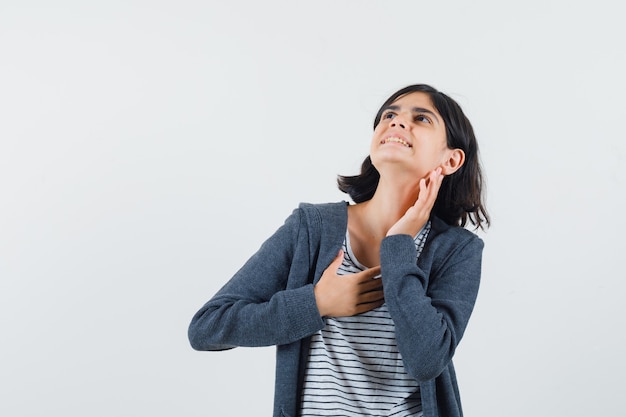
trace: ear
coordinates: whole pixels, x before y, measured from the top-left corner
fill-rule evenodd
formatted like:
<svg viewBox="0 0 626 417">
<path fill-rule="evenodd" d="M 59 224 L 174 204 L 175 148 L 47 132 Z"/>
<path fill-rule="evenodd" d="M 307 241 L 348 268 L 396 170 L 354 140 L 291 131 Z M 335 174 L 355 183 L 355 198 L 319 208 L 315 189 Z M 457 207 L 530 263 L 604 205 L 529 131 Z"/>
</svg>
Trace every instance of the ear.
<svg viewBox="0 0 626 417">
<path fill-rule="evenodd" d="M 458 149 L 449 149 L 446 158 L 441 166 L 443 175 L 450 175 L 457 171 L 463 164 L 465 160 L 465 155 L 462 150 L 457 148 Z"/>
</svg>

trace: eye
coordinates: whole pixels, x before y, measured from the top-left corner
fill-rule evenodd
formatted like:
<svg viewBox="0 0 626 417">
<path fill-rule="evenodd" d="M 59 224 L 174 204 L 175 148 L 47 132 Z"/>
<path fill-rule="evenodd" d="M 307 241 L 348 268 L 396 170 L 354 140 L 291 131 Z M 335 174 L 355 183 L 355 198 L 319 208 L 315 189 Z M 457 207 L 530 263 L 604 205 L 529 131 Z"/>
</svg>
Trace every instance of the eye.
<svg viewBox="0 0 626 417">
<path fill-rule="evenodd" d="M 381 117 L 381 119 L 393 119 L 391 118 L 395 117 L 395 113 L 391 111 L 385 111 Z"/>
<path fill-rule="evenodd" d="M 415 118 L 415 121 L 417 121 L 431 124 L 432 122 L 428 116 L 422 114 L 418 114 Z"/>
</svg>

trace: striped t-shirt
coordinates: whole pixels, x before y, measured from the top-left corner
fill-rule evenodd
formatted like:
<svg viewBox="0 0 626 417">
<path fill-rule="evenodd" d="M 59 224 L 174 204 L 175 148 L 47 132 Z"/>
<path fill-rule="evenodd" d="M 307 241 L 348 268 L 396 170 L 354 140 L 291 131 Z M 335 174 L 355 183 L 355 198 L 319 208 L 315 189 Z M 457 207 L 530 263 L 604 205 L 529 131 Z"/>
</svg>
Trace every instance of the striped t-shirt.
<svg viewBox="0 0 626 417">
<path fill-rule="evenodd" d="M 302 393 L 300 416 L 388 416 L 401 417 L 412 416 L 422 417 L 420 390 L 418 383 L 406 373 L 395 339 L 395 327 L 385 303 L 382 306 L 359 315 L 348 317 L 327 317 L 325 327 L 318 333 L 312 336 Z M 338 271 L 339 276 L 367 269 L 355 257 L 350 246 L 349 235 L 347 232 L 343 246 L 344 260 Z M 414 239 L 418 257 L 421 252 L 430 228 L 429 221 Z"/>
</svg>

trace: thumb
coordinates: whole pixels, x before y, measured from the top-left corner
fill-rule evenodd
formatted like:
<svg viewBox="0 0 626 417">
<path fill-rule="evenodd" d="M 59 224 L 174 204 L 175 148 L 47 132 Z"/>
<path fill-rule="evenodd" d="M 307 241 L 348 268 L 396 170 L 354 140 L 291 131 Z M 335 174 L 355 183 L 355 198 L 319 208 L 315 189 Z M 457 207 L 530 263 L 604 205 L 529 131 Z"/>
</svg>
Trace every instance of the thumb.
<svg viewBox="0 0 626 417">
<path fill-rule="evenodd" d="M 339 268 L 341 265 L 343 261 L 344 254 L 343 250 L 340 249 L 336 257 L 331 264 L 331 265 L 335 270 Z"/>
</svg>

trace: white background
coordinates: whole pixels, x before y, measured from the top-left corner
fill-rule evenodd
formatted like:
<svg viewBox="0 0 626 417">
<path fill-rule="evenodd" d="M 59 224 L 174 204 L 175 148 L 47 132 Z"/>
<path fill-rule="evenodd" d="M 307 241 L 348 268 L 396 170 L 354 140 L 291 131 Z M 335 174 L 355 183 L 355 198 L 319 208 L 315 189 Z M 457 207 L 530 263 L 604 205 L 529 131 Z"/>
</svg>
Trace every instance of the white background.
<svg viewBox="0 0 626 417">
<path fill-rule="evenodd" d="M 323 202 L 348 198 L 335 189 L 336 174 L 355 174 L 368 149 L 374 113 L 388 95 L 410 83 L 429 83 L 457 99 L 475 126 L 488 183 L 488 205 L 494 226 L 486 233 L 482 285 L 475 311 L 455 359 L 466 416 L 623 416 L 626 366 L 623 251 L 626 142 L 624 125 L 626 70 L 624 21 L 613 1 L 334 1 L 162 1 L 0 1 L 0 416 L 234 416 L 271 414 L 274 372 L 274 348 L 240 349 L 219 353 L 194 352 L 185 335 L 190 318 L 279 225 L 300 201 Z"/>
</svg>

